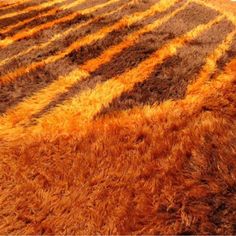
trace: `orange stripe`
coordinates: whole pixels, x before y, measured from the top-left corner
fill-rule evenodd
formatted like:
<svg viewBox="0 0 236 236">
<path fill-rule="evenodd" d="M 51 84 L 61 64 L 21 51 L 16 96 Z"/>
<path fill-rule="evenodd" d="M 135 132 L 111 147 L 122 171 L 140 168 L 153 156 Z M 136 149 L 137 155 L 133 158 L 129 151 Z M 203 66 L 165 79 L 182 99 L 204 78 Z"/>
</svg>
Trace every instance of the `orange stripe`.
<svg viewBox="0 0 236 236">
<path fill-rule="evenodd" d="M 14 80 L 18 77 L 22 76 L 24 74 L 34 70 L 45 65 L 46 64 L 52 63 L 59 60 L 63 58 L 72 52 L 73 50 L 78 49 L 83 46 L 91 43 L 97 40 L 99 40 L 103 38 L 112 31 L 117 30 L 124 27 L 128 25 L 131 25 L 141 20 L 145 17 L 150 16 L 158 12 L 165 10 L 178 0 L 162 0 L 157 4 L 156 4 L 151 8 L 148 10 L 144 12 L 139 12 L 136 14 L 131 15 L 133 16 L 126 17 L 122 19 L 116 23 L 114 25 L 105 27 L 93 34 L 90 34 L 73 43 L 67 48 L 63 51 L 55 55 L 50 56 L 42 61 L 36 62 L 26 67 L 22 67 L 1 77 L 0 78 L 0 84 L 4 84 Z"/>
<path fill-rule="evenodd" d="M 15 4 L 13 3 L 8 3 L 10 4 L 6 3 L 0 3 L 0 7 L 3 9 L 5 8 L 3 7 L 7 7 L 13 5 Z"/>
<path fill-rule="evenodd" d="M 36 49 L 39 50 L 46 48 L 49 45 L 53 43 L 57 40 L 71 33 L 91 24 L 91 23 L 95 22 L 104 17 L 108 17 L 110 15 L 114 14 L 119 11 L 120 11 L 125 7 L 127 6 L 127 2 L 120 7 L 110 12 L 102 14 L 88 21 L 87 22 L 78 24 L 73 27 L 68 29 L 62 33 L 55 34 L 49 41 L 30 47 L 26 50 L 21 52 L 14 56 L 10 58 L 2 59 L 4 60 L 0 61 L 0 66 L 2 66 L 7 63 L 13 60 L 23 56 Z M 136 0 L 132 0 L 133 3 Z"/>
<path fill-rule="evenodd" d="M 4 124 L 4 126 L 13 126 L 17 124 L 25 124 L 30 119 L 32 115 L 38 112 L 44 107 L 60 93 L 65 92 L 76 82 L 84 78 L 89 76 L 89 74 L 83 70 L 77 69 L 77 70 L 71 73 L 70 72 L 70 76 L 64 77 L 60 77 L 55 81 L 51 84 L 45 88 L 41 90 L 29 98 L 15 106 L 15 107 L 8 110 L 4 117 L 0 118 L 0 124 Z"/>
</svg>

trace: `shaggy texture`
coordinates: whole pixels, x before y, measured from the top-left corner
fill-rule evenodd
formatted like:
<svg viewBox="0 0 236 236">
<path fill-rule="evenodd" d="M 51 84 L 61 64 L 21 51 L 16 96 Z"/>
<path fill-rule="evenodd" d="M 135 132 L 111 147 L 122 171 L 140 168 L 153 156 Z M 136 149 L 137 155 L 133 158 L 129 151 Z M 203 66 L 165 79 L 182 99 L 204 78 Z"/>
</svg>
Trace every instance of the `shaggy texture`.
<svg viewBox="0 0 236 236">
<path fill-rule="evenodd" d="M 15 3 L 0 3 L 0 217 L 0 234 L 214 234 L 236 234 L 236 26 L 236 18 L 232 13 L 224 11 L 206 1 L 198 0 L 53 0 L 28 0 Z"/>
</svg>

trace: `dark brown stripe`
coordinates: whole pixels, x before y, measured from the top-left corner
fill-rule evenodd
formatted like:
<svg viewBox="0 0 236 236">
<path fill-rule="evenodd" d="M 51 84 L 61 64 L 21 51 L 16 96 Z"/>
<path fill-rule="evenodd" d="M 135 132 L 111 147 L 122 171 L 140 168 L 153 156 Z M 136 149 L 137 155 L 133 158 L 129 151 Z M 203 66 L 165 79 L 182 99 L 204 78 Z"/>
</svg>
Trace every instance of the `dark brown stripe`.
<svg viewBox="0 0 236 236">
<path fill-rule="evenodd" d="M 58 9 L 56 13 L 56 14 L 40 18 L 36 19 L 25 25 L 15 28 L 11 31 L 5 34 L 4 33 L 4 37 L 11 37 L 13 36 L 20 31 L 28 29 L 31 29 L 38 26 L 39 25 L 46 23 L 44 22 L 49 22 L 54 20 L 59 19 L 68 15 L 72 13 L 72 11 L 68 10 L 60 10 Z M 81 20 L 82 19 L 89 19 L 89 16 L 83 16 L 81 15 L 75 18 L 78 24 Z M 32 37 L 36 37 L 39 35 L 37 34 Z M 47 10 L 44 12 L 47 12 L 48 8 Z"/>
<path fill-rule="evenodd" d="M 59 62 L 48 65 L 46 67 L 39 69 L 34 72 L 27 75 L 22 76 L 22 78 L 18 79 L 10 85 L 3 86 L 0 91 L 0 99 L 1 103 L 0 112 L 4 112 L 7 108 L 21 101 L 25 97 L 29 96 L 33 93 L 40 89 L 44 88 L 60 76 L 68 74 L 71 70 L 75 69 L 76 63 L 74 63 L 70 56 L 65 58 L 64 60 L 60 60 Z M 122 35 L 126 34 L 131 31 L 131 27 L 125 29 L 122 31 L 117 31 L 108 35 L 110 36 L 106 37 L 106 45 L 110 44 L 114 44 L 121 40 Z M 88 54 L 82 52 L 81 56 L 81 60 L 85 60 L 88 58 Z M 133 31 L 135 28 L 133 26 Z"/>
<path fill-rule="evenodd" d="M 127 2 L 124 0 L 120 0 L 120 2 L 111 5 L 101 9 L 95 13 L 84 16 L 79 16 L 73 20 L 65 23 L 58 24 L 49 29 L 44 30 L 34 35 L 29 39 L 23 39 L 5 48 L 1 49 L 0 58 L 0 60 L 6 58 L 6 56 L 9 57 L 23 51 L 25 47 L 26 48 L 39 43 L 46 42 L 54 35 L 62 32 L 70 27 L 73 27 L 73 24 L 77 24 L 77 23 L 81 22 L 81 18 L 84 19 L 85 17 L 88 18 L 97 16 L 100 14 L 108 12 L 115 9 L 120 6 Z M 139 6 L 131 5 L 126 7 L 122 12 L 117 14 L 113 14 L 107 21 L 107 25 L 109 22 L 115 22 L 115 20 L 120 19 L 125 13 L 130 14 L 137 11 L 142 11 L 147 9 L 152 5 L 149 3 L 145 3 L 141 4 L 141 3 L 137 5 Z M 92 27 L 87 31 L 91 32 L 95 32 L 101 25 L 102 27 L 102 21 L 94 23 L 94 27 Z M 100 1 L 100 3 L 104 2 L 104 0 Z M 98 5 L 98 0 L 96 0 L 96 1 Z M 103 21 L 104 25 L 105 25 L 104 19 Z"/>
<path fill-rule="evenodd" d="M 144 60 L 153 52 L 159 48 L 165 43 L 178 36 L 190 30 L 196 26 L 201 23 L 207 23 L 211 19 L 217 15 L 217 13 L 211 10 L 207 9 L 193 3 L 189 8 L 179 14 L 174 18 L 151 33 L 144 35 L 138 43 L 131 47 L 125 50 L 114 58 L 108 63 L 102 66 L 97 70 L 87 79 L 81 81 L 77 83 L 66 93 L 62 94 L 59 96 L 39 113 L 34 116 L 39 117 L 52 108 L 61 103 L 71 98 L 76 95 L 81 91 L 88 89 L 92 89 L 99 83 L 105 82 L 115 76 L 119 75 L 125 71 L 137 66 L 140 62 Z M 203 15 L 206 17 L 198 17 L 198 20 L 195 19 L 194 14 L 196 14 L 199 16 Z M 193 17 L 193 22 L 188 18 Z M 88 53 L 92 51 L 86 52 Z"/>
<path fill-rule="evenodd" d="M 235 28 L 232 23 L 226 20 L 215 25 L 209 30 L 192 42 L 188 44 L 177 53 L 177 55 L 170 58 L 162 65 L 157 67 L 150 77 L 145 82 L 136 84 L 133 90 L 123 94 L 118 98 L 113 100 L 109 107 L 105 108 L 101 111 L 101 114 L 106 114 L 110 112 L 132 108 L 136 106 L 149 105 L 162 102 L 169 99 L 180 99 L 184 97 L 188 84 L 195 80 L 206 59 L 207 55 L 213 51 L 226 36 L 230 32 Z"/>
<path fill-rule="evenodd" d="M 82 3 L 77 6 L 66 10 L 62 10 L 58 11 L 57 15 L 45 17 L 41 18 L 43 19 L 38 19 L 26 25 L 28 26 L 25 27 L 32 28 L 37 25 L 39 25 L 43 23 L 53 21 L 53 20 L 61 18 L 75 12 L 83 10 L 87 8 L 90 8 L 94 6 L 99 5 L 107 1 L 105 0 L 92 0 L 87 3 L 87 1 L 84 3 Z M 91 14 L 86 14 L 88 15 L 79 15 L 72 20 L 68 21 L 64 23 L 60 23 L 55 25 L 55 27 L 59 27 L 63 29 L 63 30 L 76 24 L 81 22 L 81 19 L 89 19 L 93 17 L 95 15 Z M 101 9 L 99 13 L 103 13 L 110 10 L 109 8 L 113 8 L 119 6 L 120 3 L 114 3 L 116 4 L 111 4 L 111 7 L 108 6 Z M 121 2 L 124 0 L 120 0 Z"/>
</svg>

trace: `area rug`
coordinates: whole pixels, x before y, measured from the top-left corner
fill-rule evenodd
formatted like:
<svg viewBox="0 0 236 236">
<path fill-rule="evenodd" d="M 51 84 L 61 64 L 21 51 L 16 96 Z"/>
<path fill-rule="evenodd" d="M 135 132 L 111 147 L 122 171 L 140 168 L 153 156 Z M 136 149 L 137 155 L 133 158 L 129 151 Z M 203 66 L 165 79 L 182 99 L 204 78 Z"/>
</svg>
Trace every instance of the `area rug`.
<svg viewBox="0 0 236 236">
<path fill-rule="evenodd" d="M 236 234 L 236 17 L 233 12 L 227 11 L 210 1 L 196 0 L 23 0 L 21 1 L 0 1 L 0 234 L 38 235 L 45 234 L 88 235 L 101 234 L 105 235 L 156 234 Z"/>
</svg>

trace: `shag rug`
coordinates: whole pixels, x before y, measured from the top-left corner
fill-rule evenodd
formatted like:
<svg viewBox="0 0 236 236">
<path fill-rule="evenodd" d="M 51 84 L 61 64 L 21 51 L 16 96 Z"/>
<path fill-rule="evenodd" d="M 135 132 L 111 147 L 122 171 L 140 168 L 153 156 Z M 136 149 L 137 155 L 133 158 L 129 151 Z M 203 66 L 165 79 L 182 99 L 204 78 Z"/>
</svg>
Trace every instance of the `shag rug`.
<svg viewBox="0 0 236 236">
<path fill-rule="evenodd" d="M 225 11 L 208 1 L 196 0 L 23 0 L 16 2 L 0 1 L 0 216 L 0 234 L 158 234 L 236 234 L 236 18 L 234 13 Z"/>
</svg>

